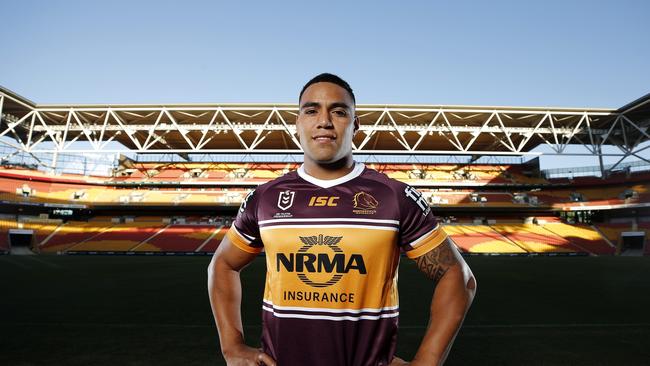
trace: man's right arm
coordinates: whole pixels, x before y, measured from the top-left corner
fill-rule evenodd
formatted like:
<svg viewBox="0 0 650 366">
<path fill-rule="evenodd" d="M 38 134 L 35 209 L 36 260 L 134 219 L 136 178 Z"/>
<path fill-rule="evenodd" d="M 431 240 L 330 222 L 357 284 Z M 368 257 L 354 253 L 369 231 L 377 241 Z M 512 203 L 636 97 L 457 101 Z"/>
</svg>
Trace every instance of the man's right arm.
<svg viewBox="0 0 650 366">
<path fill-rule="evenodd" d="M 226 235 L 216 250 L 208 267 L 208 289 L 211 306 L 219 334 L 221 349 L 228 365 L 277 365 L 271 357 L 259 350 L 248 346 L 244 342 L 244 338 L 241 314 L 241 306 L 242 290 L 240 276 L 240 271 L 250 263 L 258 254 L 243 251 L 233 244 Z"/>
</svg>

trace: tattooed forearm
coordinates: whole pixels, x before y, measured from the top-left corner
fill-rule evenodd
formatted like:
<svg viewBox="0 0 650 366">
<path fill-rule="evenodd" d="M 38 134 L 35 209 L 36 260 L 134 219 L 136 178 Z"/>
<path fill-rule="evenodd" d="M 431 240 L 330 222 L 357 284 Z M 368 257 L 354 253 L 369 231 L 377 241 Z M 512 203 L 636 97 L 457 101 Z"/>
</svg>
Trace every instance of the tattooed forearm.
<svg viewBox="0 0 650 366">
<path fill-rule="evenodd" d="M 427 277 L 431 279 L 437 284 L 438 282 L 447 271 L 456 261 L 456 259 L 448 242 L 445 242 L 429 252 L 415 259 L 418 267 Z"/>
</svg>

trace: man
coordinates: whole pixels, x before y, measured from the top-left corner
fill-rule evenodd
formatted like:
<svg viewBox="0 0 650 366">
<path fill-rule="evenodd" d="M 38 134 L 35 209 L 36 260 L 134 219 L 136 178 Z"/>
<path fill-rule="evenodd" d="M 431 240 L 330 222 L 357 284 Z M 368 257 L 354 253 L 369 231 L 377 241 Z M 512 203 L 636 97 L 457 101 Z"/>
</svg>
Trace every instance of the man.
<svg viewBox="0 0 650 366">
<path fill-rule="evenodd" d="M 355 113 L 355 97 L 347 82 L 332 74 L 321 74 L 309 81 L 300 94 L 296 128 L 304 156 L 304 164 L 297 170 L 260 186 L 246 198 L 234 223 L 213 257 L 208 269 L 208 284 L 211 304 L 219 333 L 222 352 L 229 365 L 398 365 L 409 364 L 395 356 L 398 325 L 397 269 L 401 252 L 415 260 L 419 268 L 436 286 L 431 305 L 431 318 L 422 343 L 411 365 L 437 365 L 443 363 L 474 296 L 476 283 L 469 268 L 437 223 L 425 199 L 414 189 L 353 161 L 352 138 L 359 128 L 359 120 Z M 263 304 L 262 350 L 245 345 L 240 309 L 242 292 L 239 272 L 263 250 L 266 254 L 267 273 Z"/>
</svg>

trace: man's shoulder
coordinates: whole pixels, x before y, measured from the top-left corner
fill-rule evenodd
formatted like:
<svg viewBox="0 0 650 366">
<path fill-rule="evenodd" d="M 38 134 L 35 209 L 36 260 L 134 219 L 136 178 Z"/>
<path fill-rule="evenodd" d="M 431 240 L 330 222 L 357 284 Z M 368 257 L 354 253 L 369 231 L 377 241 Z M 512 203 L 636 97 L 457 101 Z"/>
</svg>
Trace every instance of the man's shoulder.
<svg viewBox="0 0 650 366">
<path fill-rule="evenodd" d="M 255 193 L 262 193 L 272 188 L 292 183 L 298 179 L 297 171 L 291 171 L 281 176 L 260 185 L 255 189 Z"/>
<path fill-rule="evenodd" d="M 389 187 L 394 190 L 402 190 L 408 185 L 403 182 L 390 177 L 384 173 L 378 171 L 367 166 L 362 176 L 367 179 L 372 180 L 385 185 Z"/>
</svg>

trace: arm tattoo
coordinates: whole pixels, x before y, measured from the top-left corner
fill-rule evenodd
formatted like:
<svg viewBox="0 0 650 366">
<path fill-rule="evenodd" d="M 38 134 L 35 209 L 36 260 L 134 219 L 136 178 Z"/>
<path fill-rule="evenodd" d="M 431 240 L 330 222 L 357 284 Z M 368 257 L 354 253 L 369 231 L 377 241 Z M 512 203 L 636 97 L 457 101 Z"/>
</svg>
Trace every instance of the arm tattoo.
<svg viewBox="0 0 650 366">
<path fill-rule="evenodd" d="M 444 242 L 436 248 L 421 256 L 415 259 L 418 267 L 428 278 L 433 280 L 436 285 L 450 267 L 456 262 L 455 258 L 449 243 L 448 242 Z"/>
</svg>

